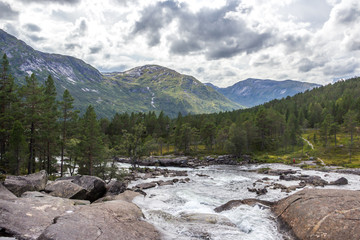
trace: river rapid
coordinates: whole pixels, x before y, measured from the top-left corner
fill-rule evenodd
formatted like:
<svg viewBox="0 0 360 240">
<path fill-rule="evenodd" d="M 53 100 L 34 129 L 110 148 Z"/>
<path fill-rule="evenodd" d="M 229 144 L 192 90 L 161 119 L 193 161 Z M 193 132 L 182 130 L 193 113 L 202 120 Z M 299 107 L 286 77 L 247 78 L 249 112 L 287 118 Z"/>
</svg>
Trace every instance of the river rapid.
<svg viewBox="0 0 360 240">
<path fill-rule="evenodd" d="M 167 168 L 174 170 L 186 170 L 190 179 L 188 183 L 178 183 L 168 186 L 160 186 L 145 190 L 147 197 L 137 196 L 133 202 L 141 208 L 147 221 L 155 226 L 161 232 L 163 240 L 189 240 L 198 239 L 231 240 L 241 239 L 248 240 L 265 240 L 292 239 L 286 233 L 282 233 L 274 216 L 268 207 L 260 205 L 249 206 L 243 205 L 233 209 L 219 213 L 214 212 L 215 208 L 231 200 L 253 198 L 271 201 L 276 201 L 301 190 L 299 189 L 290 193 L 281 192 L 281 190 L 268 188 L 267 194 L 258 196 L 253 192 L 249 192 L 247 188 L 253 188 L 255 183 L 255 188 L 262 188 L 273 183 L 278 183 L 288 186 L 297 185 L 300 181 L 287 181 L 279 180 L 279 176 L 260 174 L 253 170 L 261 168 L 282 169 L 292 169 L 298 171 L 298 175 L 303 174 L 320 177 L 329 182 L 344 177 L 348 179 L 349 184 L 342 186 L 326 186 L 325 188 L 360 190 L 360 176 L 356 175 L 304 170 L 300 168 L 279 164 L 262 164 L 262 165 L 228 166 L 223 165 L 203 167 L 198 169 L 182 168 Z M 158 180 L 168 180 L 173 178 L 159 177 L 155 179 L 138 180 L 130 183 L 129 188 L 140 183 Z M 262 182 L 255 182 L 265 177 L 270 178 Z M 128 167 L 125 163 L 120 167 Z"/>
</svg>

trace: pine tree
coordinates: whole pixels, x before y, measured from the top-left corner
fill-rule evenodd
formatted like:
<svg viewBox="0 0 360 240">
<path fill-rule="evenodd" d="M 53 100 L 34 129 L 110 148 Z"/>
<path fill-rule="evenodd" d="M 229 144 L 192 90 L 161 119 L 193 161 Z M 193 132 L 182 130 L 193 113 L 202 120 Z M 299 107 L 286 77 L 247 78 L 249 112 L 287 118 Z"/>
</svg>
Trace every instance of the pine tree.
<svg viewBox="0 0 360 240">
<path fill-rule="evenodd" d="M 56 89 L 52 78 L 50 74 L 45 82 L 45 85 L 43 89 L 43 93 L 44 99 L 42 109 L 43 113 L 42 117 L 43 119 L 41 133 L 41 137 L 43 141 L 44 145 L 44 151 L 46 158 L 46 169 L 49 175 L 51 174 L 52 168 L 51 170 L 53 154 L 55 150 L 56 144 L 56 140 L 59 134 L 57 121 L 59 116 L 58 105 L 56 98 Z"/>
<path fill-rule="evenodd" d="M 26 144 L 24 132 L 24 128 L 19 120 L 16 120 L 13 126 L 9 141 L 9 149 L 8 156 L 10 160 L 10 171 L 12 174 L 19 175 L 20 173 L 20 167 L 25 157 L 26 153 Z"/>
<path fill-rule="evenodd" d="M 29 148 L 29 155 L 28 162 L 27 166 L 29 174 L 35 172 L 35 164 L 36 142 L 39 137 L 39 130 L 43 121 L 43 108 L 42 110 L 44 99 L 43 92 L 43 87 L 39 85 L 38 80 L 33 73 L 30 77 L 26 77 L 26 82 L 25 86 L 23 86 L 21 90 L 21 94 L 23 98 L 23 103 L 22 103 L 24 111 L 25 125 L 28 130 Z"/>
<path fill-rule="evenodd" d="M 69 132 L 71 132 L 71 126 L 74 121 L 77 117 L 77 112 L 73 110 L 73 105 L 74 99 L 71 95 L 67 89 L 64 90 L 62 101 L 60 102 L 61 114 L 61 140 L 60 144 L 61 148 L 61 166 L 60 175 L 63 176 L 64 170 L 64 158 L 66 150 L 66 143 L 68 139 Z"/>
<path fill-rule="evenodd" d="M 102 159 L 102 154 L 104 149 L 103 138 L 100 126 L 95 113 L 93 106 L 89 105 L 85 114 L 81 120 L 82 128 L 80 139 L 80 147 L 82 152 L 83 158 L 83 165 L 85 168 L 82 173 L 88 172 L 89 175 L 96 175 L 95 169 L 99 164 Z"/>
<path fill-rule="evenodd" d="M 14 82 L 14 78 L 10 74 L 9 62 L 6 55 L 4 53 L 1 64 L 0 81 L 0 166 L 6 165 L 4 157 L 8 143 L 9 139 L 10 132 L 12 128 L 12 125 L 14 121 L 14 109 L 13 111 L 14 104 L 17 100 Z"/>
</svg>

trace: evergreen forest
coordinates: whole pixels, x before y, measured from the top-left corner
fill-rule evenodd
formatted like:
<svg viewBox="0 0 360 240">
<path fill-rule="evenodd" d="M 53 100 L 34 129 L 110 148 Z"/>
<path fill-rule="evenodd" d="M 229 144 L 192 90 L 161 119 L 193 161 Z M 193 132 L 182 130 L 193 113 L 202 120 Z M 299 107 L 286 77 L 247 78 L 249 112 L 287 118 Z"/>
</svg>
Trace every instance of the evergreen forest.
<svg viewBox="0 0 360 240">
<path fill-rule="evenodd" d="M 62 176 L 65 172 L 71 174 L 78 173 L 98 176 L 104 179 L 110 179 L 116 174 L 115 157 L 129 157 L 135 165 L 140 158 L 152 155 L 165 155 L 169 154 L 201 156 L 210 155 L 231 154 L 237 156 L 240 162 L 245 154 L 261 161 L 283 161 L 285 156 L 304 158 L 314 155 L 323 158 L 330 154 L 342 160 L 333 159 L 328 163 L 356 167 L 360 166 L 358 130 L 360 117 L 360 78 L 355 78 L 321 87 L 279 100 L 275 100 L 252 108 L 220 113 L 183 116 L 180 112 L 176 118 L 170 118 L 162 112 L 158 115 L 154 112 L 142 113 L 118 113 L 108 118 L 98 119 L 93 106 L 89 105 L 83 114 L 73 108 L 74 99 L 66 89 L 61 96 L 57 96 L 53 78 L 49 75 L 42 86 L 34 74 L 26 78 L 25 84 L 21 86 L 15 85 L 7 57 L 5 54 L 1 59 L 0 82 L 0 170 L 7 174 L 25 174 L 44 169 L 52 176 Z M 317 151 L 310 149 L 306 140 L 314 144 Z"/>
</svg>

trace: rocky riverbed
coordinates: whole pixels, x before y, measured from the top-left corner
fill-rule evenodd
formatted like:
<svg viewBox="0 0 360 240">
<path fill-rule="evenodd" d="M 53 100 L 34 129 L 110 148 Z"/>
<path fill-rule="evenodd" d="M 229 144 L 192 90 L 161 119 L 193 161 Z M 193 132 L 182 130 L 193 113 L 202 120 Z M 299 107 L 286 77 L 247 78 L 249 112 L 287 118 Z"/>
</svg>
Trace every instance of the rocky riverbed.
<svg viewBox="0 0 360 240">
<path fill-rule="evenodd" d="M 1 235 L 13 236 L 19 239 L 75 239 L 115 239 L 223 239 L 338 239 L 339 234 L 345 239 L 350 239 L 360 231 L 355 223 L 359 220 L 360 199 L 358 195 L 360 176 L 354 174 L 303 170 L 299 168 L 279 164 L 247 165 L 212 165 L 193 168 L 147 168 L 140 172 L 130 174 L 123 182 L 113 181 L 107 184 L 98 178 L 89 176 L 79 176 L 63 178 L 53 182 L 47 180 L 46 171 L 23 177 L 9 176 L 0 187 L 0 221 Z M 119 167 L 129 168 L 129 164 L 119 164 Z"/>
</svg>

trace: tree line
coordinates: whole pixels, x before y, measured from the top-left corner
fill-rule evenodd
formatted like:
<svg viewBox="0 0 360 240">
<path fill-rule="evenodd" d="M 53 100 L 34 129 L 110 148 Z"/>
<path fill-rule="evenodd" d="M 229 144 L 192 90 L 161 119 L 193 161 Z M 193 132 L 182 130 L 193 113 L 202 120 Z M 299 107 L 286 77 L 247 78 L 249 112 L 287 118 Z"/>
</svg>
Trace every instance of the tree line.
<svg viewBox="0 0 360 240">
<path fill-rule="evenodd" d="M 50 75 L 42 86 L 34 74 L 25 78 L 25 84 L 21 86 L 15 85 L 7 58 L 4 54 L 1 65 L 0 100 L 0 169 L 13 174 L 32 173 L 39 169 L 46 169 L 49 174 L 57 173 L 61 176 L 66 172 L 72 174 L 77 170 L 79 174 L 88 174 L 108 178 L 115 174 L 115 156 L 125 156 L 131 158 L 134 166 L 142 156 L 169 154 L 232 154 L 238 156 L 255 152 L 274 151 L 292 152 L 294 148 L 303 144 L 301 133 L 304 128 L 318 128 L 320 133 L 319 138 L 326 145 L 329 138 L 336 137 L 337 132 L 344 130 L 350 134 L 352 143 L 359 121 L 360 97 L 360 82 L 357 78 L 319 88 L 279 100 L 275 100 L 253 108 L 228 112 L 183 116 L 180 112 L 177 118 L 171 119 L 162 112 L 134 113 L 117 113 L 109 119 L 98 119 L 91 104 L 82 115 L 72 107 L 74 99 L 66 88 L 59 99 L 53 79 Z"/>
</svg>

